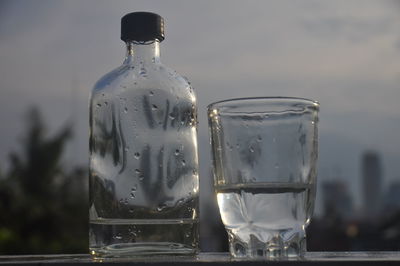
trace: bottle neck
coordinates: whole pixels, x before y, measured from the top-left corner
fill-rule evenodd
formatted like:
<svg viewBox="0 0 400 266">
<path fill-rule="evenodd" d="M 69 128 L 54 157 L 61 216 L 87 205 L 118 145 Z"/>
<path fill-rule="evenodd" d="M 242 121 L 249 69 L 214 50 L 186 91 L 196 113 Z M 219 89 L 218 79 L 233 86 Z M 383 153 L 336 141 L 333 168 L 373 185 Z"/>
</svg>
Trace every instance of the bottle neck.
<svg viewBox="0 0 400 266">
<path fill-rule="evenodd" d="M 143 43 L 139 43 L 134 41 L 130 41 L 126 42 L 126 46 L 127 50 L 126 53 L 126 57 L 123 64 L 134 65 L 139 64 L 143 64 L 160 63 L 160 42 L 157 40 L 149 42 Z"/>
</svg>

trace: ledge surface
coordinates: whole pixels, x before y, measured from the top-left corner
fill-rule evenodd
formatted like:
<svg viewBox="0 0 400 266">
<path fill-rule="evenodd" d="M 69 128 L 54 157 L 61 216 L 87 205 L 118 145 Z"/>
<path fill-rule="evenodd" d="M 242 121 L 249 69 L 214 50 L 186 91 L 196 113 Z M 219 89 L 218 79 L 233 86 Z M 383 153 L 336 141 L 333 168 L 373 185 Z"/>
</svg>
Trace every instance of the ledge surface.
<svg viewBox="0 0 400 266">
<path fill-rule="evenodd" d="M 88 254 L 38 255 L 6 256 L 0 256 L 0 265 L 18 265 L 16 264 L 44 266 L 45 265 L 67 265 L 71 266 L 86 265 L 100 263 L 105 266 L 107 265 L 118 266 L 126 265 L 135 266 L 141 265 L 162 266 L 171 266 L 175 265 L 179 266 L 188 265 L 198 266 L 203 265 L 255 265 L 311 265 L 349 265 L 353 266 L 362 265 L 400 265 L 400 252 L 308 252 L 304 258 L 300 260 L 274 261 L 238 261 L 231 259 L 228 253 L 201 253 L 195 257 L 178 257 L 174 256 L 170 257 L 163 256 L 157 257 L 148 257 L 129 259 L 111 259 L 93 260 Z"/>
</svg>

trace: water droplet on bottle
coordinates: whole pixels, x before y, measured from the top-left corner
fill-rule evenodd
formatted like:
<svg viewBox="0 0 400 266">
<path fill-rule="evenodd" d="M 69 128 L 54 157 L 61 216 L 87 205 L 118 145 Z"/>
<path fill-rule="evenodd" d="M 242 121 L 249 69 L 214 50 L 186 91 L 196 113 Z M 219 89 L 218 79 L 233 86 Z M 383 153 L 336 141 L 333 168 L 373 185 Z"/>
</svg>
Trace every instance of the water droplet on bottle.
<svg viewBox="0 0 400 266">
<path fill-rule="evenodd" d="M 180 199 L 177 201 L 177 205 L 180 205 L 184 203 L 184 199 Z"/>
<path fill-rule="evenodd" d="M 136 113 L 138 110 L 138 108 L 135 107 L 134 110 Z"/>
<path fill-rule="evenodd" d="M 139 76 L 140 75 L 144 77 L 148 76 L 147 75 L 147 72 L 145 68 L 143 67 L 142 67 L 139 72 Z"/>
<path fill-rule="evenodd" d="M 130 195 L 132 199 L 136 197 L 135 193 L 133 192 L 131 192 Z"/>
<path fill-rule="evenodd" d="M 129 231 L 128 229 L 129 234 L 136 237 L 136 233 L 135 230 L 130 229 Z"/>
<path fill-rule="evenodd" d="M 119 233 L 113 237 L 116 238 L 114 239 L 121 240 L 122 239 L 122 235 Z"/>
<path fill-rule="evenodd" d="M 95 105 L 99 108 L 100 106 L 101 108 L 101 104 L 97 103 L 99 104 Z"/>
<path fill-rule="evenodd" d="M 277 163 L 275 163 L 274 168 L 278 169 L 279 168 L 279 164 Z"/>
<path fill-rule="evenodd" d="M 254 151 L 254 149 L 251 145 L 249 148 L 249 151 L 253 153 Z"/>
<path fill-rule="evenodd" d="M 306 136 L 303 132 L 299 138 L 299 142 L 302 146 L 305 145 L 306 141 Z"/>
<path fill-rule="evenodd" d="M 125 114 L 126 113 L 128 112 L 128 108 L 126 106 L 124 109 Z"/>
<path fill-rule="evenodd" d="M 156 59 L 155 61 L 155 57 L 152 57 L 152 61 L 151 59 L 152 63 L 155 63 Z"/>
<path fill-rule="evenodd" d="M 179 149 L 176 149 L 175 151 L 175 155 L 178 156 L 180 152 Z"/>
<path fill-rule="evenodd" d="M 154 92 L 152 91 L 150 91 L 149 94 L 149 96 L 154 96 Z"/>
<path fill-rule="evenodd" d="M 186 165 L 186 161 L 184 160 L 181 161 L 181 162 L 184 167 Z"/>
<path fill-rule="evenodd" d="M 190 85 L 191 84 L 189 80 L 186 76 L 183 76 L 183 79 Z M 175 73 L 176 73 L 176 72 L 175 71 Z"/>
<path fill-rule="evenodd" d="M 175 115 L 172 113 L 170 113 L 169 116 L 170 119 L 173 120 L 175 119 Z"/>
<path fill-rule="evenodd" d="M 135 173 L 138 174 L 142 173 L 141 172 L 139 169 L 135 169 Z"/>
<path fill-rule="evenodd" d="M 180 248 L 180 245 L 178 244 L 173 244 L 169 245 L 170 250 L 171 249 L 175 249 Z"/>
<path fill-rule="evenodd" d="M 194 174 L 192 175 L 197 175 L 197 170 L 195 169 L 193 169 L 192 173 Z"/>
<path fill-rule="evenodd" d="M 157 105 L 153 104 L 152 105 L 152 110 L 154 111 L 158 109 Z"/>
<path fill-rule="evenodd" d="M 139 181 L 142 181 L 144 179 L 144 175 L 140 174 L 142 175 L 139 175 Z"/>
<path fill-rule="evenodd" d="M 262 140 L 262 138 L 259 134 L 257 137 L 257 142 L 261 142 Z"/>
<path fill-rule="evenodd" d="M 187 238 L 189 238 L 191 234 L 190 233 L 186 233 L 185 236 Z"/>
<path fill-rule="evenodd" d="M 135 159 L 139 159 L 140 157 L 140 153 L 139 152 L 135 152 L 134 155 Z"/>
<path fill-rule="evenodd" d="M 240 144 L 236 144 L 236 148 L 239 149 L 240 148 Z"/>
<path fill-rule="evenodd" d="M 157 211 L 161 211 L 167 207 L 165 204 L 162 204 L 157 207 Z"/>
<path fill-rule="evenodd" d="M 134 211 L 133 207 L 132 209 L 131 207 L 129 210 L 130 213 L 133 213 Z"/>
<path fill-rule="evenodd" d="M 107 107 L 108 103 L 106 100 L 104 103 Z"/>
<path fill-rule="evenodd" d="M 135 184 L 131 189 L 132 192 L 135 192 L 137 189 L 137 185 Z"/>
</svg>

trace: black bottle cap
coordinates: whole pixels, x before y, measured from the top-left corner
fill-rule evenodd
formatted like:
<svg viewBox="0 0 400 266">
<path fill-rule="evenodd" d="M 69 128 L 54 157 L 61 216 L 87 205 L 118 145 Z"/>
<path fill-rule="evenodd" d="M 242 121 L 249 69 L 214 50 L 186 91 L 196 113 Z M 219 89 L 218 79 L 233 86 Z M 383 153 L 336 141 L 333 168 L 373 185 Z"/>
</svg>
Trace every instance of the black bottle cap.
<svg viewBox="0 0 400 266">
<path fill-rule="evenodd" d="M 159 15 L 154 13 L 148 12 L 134 12 L 125 15 L 121 20 L 121 40 L 125 41 L 149 41 L 157 39 L 160 41 L 164 40 L 164 22 L 163 18 Z"/>
</svg>

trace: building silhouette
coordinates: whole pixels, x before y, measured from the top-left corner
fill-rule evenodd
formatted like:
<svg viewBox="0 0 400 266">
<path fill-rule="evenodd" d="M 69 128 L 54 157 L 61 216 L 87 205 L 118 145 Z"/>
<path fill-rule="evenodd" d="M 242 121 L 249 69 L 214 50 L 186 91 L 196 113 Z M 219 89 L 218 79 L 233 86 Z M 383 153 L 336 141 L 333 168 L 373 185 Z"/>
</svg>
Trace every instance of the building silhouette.
<svg viewBox="0 0 400 266">
<path fill-rule="evenodd" d="M 363 199 L 364 215 L 368 218 L 374 218 L 379 213 L 381 204 L 381 197 L 382 175 L 382 170 L 381 161 L 380 157 L 378 153 L 374 151 L 368 151 L 363 153 L 362 158 L 362 175 L 363 195 Z"/>
<path fill-rule="evenodd" d="M 384 195 L 383 201 L 383 209 L 386 215 L 390 215 L 396 212 L 400 212 L 400 181 L 393 181 L 388 185 Z"/>
<path fill-rule="evenodd" d="M 344 219 L 348 219 L 352 217 L 353 213 L 353 202 L 352 198 L 349 193 L 348 188 L 346 183 L 340 180 L 334 181 L 327 181 L 322 184 L 323 198 L 324 208 L 325 212 L 333 212 L 337 215 Z"/>
</svg>

